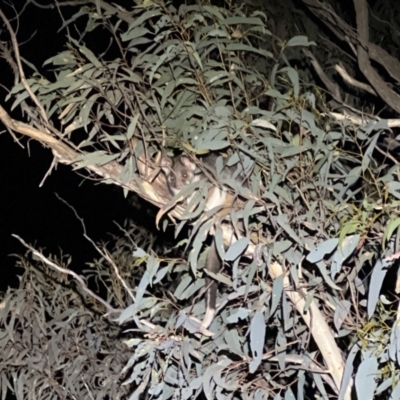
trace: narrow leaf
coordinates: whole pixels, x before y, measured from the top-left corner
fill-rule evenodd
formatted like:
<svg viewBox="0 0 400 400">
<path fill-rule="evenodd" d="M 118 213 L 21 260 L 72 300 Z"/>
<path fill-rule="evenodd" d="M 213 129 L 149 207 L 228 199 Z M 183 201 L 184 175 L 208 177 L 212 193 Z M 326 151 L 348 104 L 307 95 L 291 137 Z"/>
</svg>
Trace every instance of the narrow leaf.
<svg viewBox="0 0 400 400">
<path fill-rule="evenodd" d="M 261 310 L 257 310 L 254 315 L 251 322 L 250 329 L 250 345 L 253 357 L 253 359 L 250 363 L 249 368 L 250 373 L 254 373 L 256 371 L 262 360 L 266 329 L 265 318 L 263 313 Z"/>
</svg>

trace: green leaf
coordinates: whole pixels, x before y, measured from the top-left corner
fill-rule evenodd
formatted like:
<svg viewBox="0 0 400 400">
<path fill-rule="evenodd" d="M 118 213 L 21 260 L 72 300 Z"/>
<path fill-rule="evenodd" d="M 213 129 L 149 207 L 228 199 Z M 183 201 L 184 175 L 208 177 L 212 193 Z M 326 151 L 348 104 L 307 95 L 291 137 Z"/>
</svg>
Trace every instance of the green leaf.
<svg viewBox="0 0 400 400">
<path fill-rule="evenodd" d="M 285 46 L 287 47 L 294 46 L 307 46 L 315 45 L 316 47 L 316 43 L 313 41 L 309 41 L 307 36 L 301 35 L 299 35 L 292 38 L 287 42 Z"/>
<path fill-rule="evenodd" d="M 134 132 L 135 133 L 138 120 L 140 115 L 138 114 L 137 114 L 132 118 L 127 130 L 127 139 L 130 140 L 133 136 Z"/>
<path fill-rule="evenodd" d="M 355 386 L 358 399 L 371 399 L 375 398 L 375 390 L 377 386 L 377 381 L 370 378 L 378 375 L 378 361 L 374 355 L 370 353 L 369 358 L 362 361 L 358 369 L 357 373 L 355 377 Z"/>
<path fill-rule="evenodd" d="M 382 249 L 384 250 L 386 242 L 387 241 L 389 241 L 392 236 L 394 231 L 399 227 L 400 223 L 400 218 L 396 218 L 395 220 L 389 220 L 389 222 L 386 226 L 385 231 L 383 235 L 382 242 Z"/>
<path fill-rule="evenodd" d="M 263 354 L 264 345 L 266 328 L 264 313 L 260 310 L 256 310 L 256 311 L 251 321 L 250 330 L 250 347 L 252 352 L 253 358 L 249 365 L 249 372 L 254 373 L 257 369 L 261 363 Z"/>
<path fill-rule="evenodd" d="M 97 58 L 92 51 L 87 48 L 87 47 L 82 45 L 77 41 L 71 37 L 69 35 L 69 39 L 79 50 L 96 68 L 101 68 L 102 66 L 102 64 Z"/>
<path fill-rule="evenodd" d="M 228 249 L 225 255 L 225 260 L 228 261 L 233 261 L 243 253 L 247 247 L 249 243 L 250 239 L 246 237 L 245 237 L 238 240 L 232 244 L 231 245 Z"/>
<path fill-rule="evenodd" d="M 283 275 L 281 275 L 276 278 L 275 278 L 273 286 L 272 295 L 272 299 L 270 311 L 270 315 L 273 315 L 280 301 L 282 296 L 283 286 Z"/>
</svg>

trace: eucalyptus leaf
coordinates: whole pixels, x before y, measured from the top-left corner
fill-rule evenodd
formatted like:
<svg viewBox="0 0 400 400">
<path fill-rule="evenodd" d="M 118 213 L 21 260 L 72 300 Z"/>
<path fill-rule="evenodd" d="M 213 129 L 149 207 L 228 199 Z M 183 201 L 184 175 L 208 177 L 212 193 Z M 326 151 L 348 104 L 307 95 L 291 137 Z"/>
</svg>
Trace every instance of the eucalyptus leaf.
<svg viewBox="0 0 400 400">
<path fill-rule="evenodd" d="M 310 42 L 307 37 L 308 36 L 299 35 L 298 36 L 292 37 L 286 44 L 286 46 L 306 46 L 315 45 L 317 44 L 313 41 Z"/>
<path fill-rule="evenodd" d="M 378 363 L 376 357 L 371 357 L 362 361 L 358 369 L 357 373 L 355 377 L 355 385 L 358 398 L 368 400 L 373 400 L 377 384 L 375 378 L 378 371 Z"/>
<path fill-rule="evenodd" d="M 325 256 L 325 255 L 329 254 L 338 246 L 339 242 L 340 241 L 336 238 L 332 238 L 325 241 L 321 243 L 313 250 L 309 253 L 306 259 L 311 262 L 314 263 L 321 261 Z"/>
<path fill-rule="evenodd" d="M 342 300 L 337 304 L 334 316 L 334 323 L 337 330 L 339 331 L 343 322 L 346 318 L 350 311 L 351 305 L 352 304 L 348 301 L 346 300 Z"/>
<path fill-rule="evenodd" d="M 225 260 L 228 261 L 233 261 L 243 253 L 247 247 L 249 243 L 250 239 L 246 237 L 238 240 L 232 244 L 231 245 L 228 249 L 225 255 Z"/>
<path fill-rule="evenodd" d="M 254 315 L 251 321 L 250 330 L 250 345 L 253 357 L 253 358 L 249 366 L 250 373 L 254 373 L 259 366 L 261 362 L 263 354 L 265 335 L 266 328 L 264 315 L 261 310 L 257 310 Z"/>
<path fill-rule="evenodd" d="M 378 259 L 373 268 L 372 274 L 370 279 L 370 283 L 368 297 L 368 314 L 370 318 L 375 310 L 376 305 L 378 300 L 382 285 L 384 279 L 390 266 L 392 265 L 392 262 L 383 260 L 382 259 Z"/>
</svg>

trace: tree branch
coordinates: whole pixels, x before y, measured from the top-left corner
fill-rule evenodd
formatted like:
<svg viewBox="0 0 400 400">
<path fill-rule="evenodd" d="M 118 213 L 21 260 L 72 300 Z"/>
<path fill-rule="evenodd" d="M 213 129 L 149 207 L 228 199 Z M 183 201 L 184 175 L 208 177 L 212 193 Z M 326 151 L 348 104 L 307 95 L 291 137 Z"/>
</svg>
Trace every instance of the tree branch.
<svg viewBox="0 0 400 400">
<path fill-rule="evenodd" d="M 31 89 L 25 77 L 24 71 L 22 65 L 20 56 L 18 43 L 14 32 L 9 21 L 0 8 L 0 17 L 3 21 L 7 28 L 11 37 L 11 39 L 15 55 L 15 59 L 17 63 L 19 75 L 22 83 L 24 87 L 38 108 L 41 116 L 43 120 L 47 125 L 48 123 L 47 114 L 43 107 L 43 106 Z"/>
<path fill-rule="evenodd" d="M 114 308 L 100 297 L 88 288 L 86 284 L 83 279 L 79 275 L 72 271 L 68 269 L 63 268 L 51 261 L 47 258 L 41 253 L 31 246 L 29 245 L 20 237 L 18 235 L 12 234 L 12 236 L 16 238 L 27 248 L 36 256 L 40 259 L 46 264 L 61 273 L 73 276 L 77 280 L 78 280 L 82 287 L 84 291 L 88 293 L 92 297 L 101 303 L 108 311 L 106 315 L 113 313 L 119 313 L 123 311 L 123 309 L 118 309 Z"/>
<path fill-rule="evenodd" d="M 119 178 L 122 170 L 121 165 L 116 162 L 111 162 L 104 165 L 99 165 L 95 164 L 85 165 L 85 169 L 96 174 L 105 179 L 111 179 L 115 184 L 137 193 L 148 201 L 160 207 L 164 204 L 169 195 L 165 182 L 165 178 L 160 174 L 155 181 L 151 184 L 145 181 L 141 182 L 139 177 L 137 176 L 129 182 L 125 183 Z M 10 117 L 4 109 L 0 105 L 0 121 L 11 130 L 32 138 L 40 142 L 51 149 L 58 161 L 64 164 L 70 165 L 75 164 L 78 169 L 80 164 L 75 160 L 82 155 L 73 149 L 65 143 L 44 132 L 29 125 L 15 120 Z M 142 165 L 146 162 L 139 160 Z"/>
<path fill-rule="evenodd" d="M 359 38 L 359 44 L 357 45 L 358 65 L 361 71 L 381 98 L 394 110 L 400 113 L 400 96 L 387 85 L 371 65 L 367 49 L 369 37 L 368 14 L 368 8 L 365 0 L 353 0 L 355 8 L 356 14 L 357 27 Z"/>
</svg>

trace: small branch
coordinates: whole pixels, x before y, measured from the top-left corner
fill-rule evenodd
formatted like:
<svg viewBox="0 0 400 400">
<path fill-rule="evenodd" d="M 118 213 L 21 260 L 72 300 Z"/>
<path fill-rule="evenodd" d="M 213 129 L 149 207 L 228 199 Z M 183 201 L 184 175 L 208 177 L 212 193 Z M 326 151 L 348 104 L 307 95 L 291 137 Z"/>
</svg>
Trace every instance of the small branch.
<svg viewBox="0 0 400 400">
<path fill-rule="evenodd" d="M 351 77 L 350 76 L 345 69 L 343 65 L 336 64 L 334 68 L 342 77 L 344 81 L 353 86 L 357 87 L 374 95 L 374 96 L 378 96 L 375 90 L 369 85 L 365 83 L 359 81 Z"/>
<path fill-rule="evenodd" d="M 68 269 L 63 268 L 51 261 L 33 247 L 29 245 L 21 238 L 17 235 L 13 234 L 11 235 L 16 238 L 27 248 L 36 256 L 41 259 L 44 263 L 53 268 L 59 272 L 69 275 L 73 276 L 77 280 L 78 280 L 82 287 L 84 291 L 88 293 L 92 297 L 101 303 L 108 311 L 106 315 L 113 313 L 121 313 L 124 309 L 118 309 L 114 308 L 104 300 L 89 289 L 84 281 L 81 276 L 72 271 Z"/>
<path fill-rule="evenodd" d="M 303 53 L 308 57 L 309 57 L 310 61 L 321 80 L 325 85 L 327 89 L 331 94 L 334 98 L 334 99 L 340 103 L 344 103 L 343 102 L 338 85 L 331 81 L 329 77 L 327 76 L 314 56 L 309 50 L 305 49 L 303 49 Z"/>
<path fill-rule="evenodd" d="M 334 118 L 339 121 L 347 120 L 351 121 L 354 125 L 360 125 L 364 124 L 369 121 L 375 121 L 377 122 L 381 120 L 381 119 L 377 117 L 373 118 L 364 118 L 351 115 L 330 112 L 326 114 Z M 398 127 L 400 127 L 400 119 L 389 119 L 385 121 L 387 121 L 388 125 L 389 128 Z"/>
<path fill-rule="evenodd" d="M 15 58 L 18 66 L 18 70 L 22 84 L 38 108 L 40 112 L 40 114 L 44 121 L 48 124 L 47 114 L 43 107 L 43 106 L 36 96 L 32 91 L 25 77 L 24 71 L 22 65 L 20 56 L 18 43 L 14 32 L 9 21 L 5 15 L 0 8 L 0 16 L 7 28 L 10 35 L 15 55 Z"/>
<path fill-rule="evenodd" d="M 400 165 L 400 162 L 395 159 L 391 154 L 386 151 L 382 150 L 379 146 L 375 146 L 375 149 L 383 155 L 393 161 L 395 165 Z M 390 261 L 389 259 L 388 261 Z"/>
<path fill-rule="evenodd" d="M 339 85 L 334 82 L 327 76 L 325 72 L 320 65 L 318 61 L 310 51 L 306 49 L 303 49 L 304 54 L 309 57 L 310 61 L 319 77 L 326 87 L 328 92 L 332 95 L 333 99 L 338 103 L 340 107 L 343 107 L 349 110 L 354 114 L 360 113 L 359 111 L 343 101 Z"/>
<path fill-rule="evenodd" d="M 285 364 L 290 363 L 296 364 L 297 365 L 286 366 L 286 369 L 293 369 L 307 371 L 320 374 L 322 379 L 324 379 L 334 392 L 338 395 L 339 391 L 335 383 L 329 374 L 329 372 L 318 366 L 316 361 L 312 359 L 308 366 L 305 365 L 305 360 L 304 356 L 297 355 L 293 354 L 294 355 L 287 354 L 285 357 Z M 266 359 L 271 362 L 278 362 L 280 361 L 278 356 L 273 356 Z"/>
<path fill-rule="evenodd" d="M 112 259 L 110 255 L 105 251 L 103 252 L 93 241 L 87 234 L 85 225 L 83 220 L 78 214 L 74 207 L 56 193 L 56 197 L 68 207 L 72 210 L 76 218 L 80 221 L 83 231 L 83 235 L 86 240 L 88 240 L 100 255 L 105 258 L 114 269 L 116 275 L 131 298 L 135 303 L 135 297 L 122 277 L 119 272 L 118 268 L 115 263 Z"/>
</svg>

